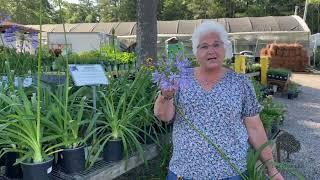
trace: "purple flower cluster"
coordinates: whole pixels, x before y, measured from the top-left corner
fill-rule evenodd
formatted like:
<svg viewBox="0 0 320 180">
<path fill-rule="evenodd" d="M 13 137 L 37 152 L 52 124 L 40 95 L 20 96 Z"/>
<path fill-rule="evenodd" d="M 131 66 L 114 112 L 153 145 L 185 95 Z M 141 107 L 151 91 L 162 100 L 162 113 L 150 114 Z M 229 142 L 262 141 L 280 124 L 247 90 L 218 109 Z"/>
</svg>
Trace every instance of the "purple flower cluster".
<svg viewBox="0 0 320 180">
<path fill-rule="evenodd" d="M 31 42 L 32 47 L 35 49 L 37 48 L 39 43 L 38 40 L 39 39 L 38 34 L 37 32 L 30 32 L 32 33 L 28 33 L 30 34 L 28 35 Z"/>
<path fill-rule="evenodd" d="M 17 41 L 17 37 L 20 32 L 21 36 L 21 37 L 18 38 L 21 40 L 28 41 L 35 50 L 38 46 L 38 33 L 36 32 L 31 32 L 27 34 L 24 34 L 24 32 L 22 29 L 21 30 L 17 24 L 13 24 L 12 26 L 6 29 L 5 28 L 4 39 L 7 43 L 9 43 Z M 3 19 L 0 19 L 0 25 L 1 25 L 5 22 L 11 19 L 8 16 Z M 19 47 L 20 49 L 25 48 L 23 47 Z M 28 44 L 26 44 L 24 45 L 28 47 Z M 1 13 L 0 15 L 1 17 Z"/>
<path fill-rule="evenodd" d="M 157 67 L 155 71 L 152 74 L 152 80 L 153 82 L 158 84 L 160 88 L 165 90 L 172 89 L 176 89 L 180 88 L 182 89 L 187 87 L 189 81 L 188 76 L 190 63 L 188 59 L 187 58 L 183 59 L 182 55 L 178 55 L 174 61 L 163 58 L 163 60 L 159 62 Z"/>
<path fill-rule="evenodd" d="M 9 28 L 5 29 L 5 32 L 4 37 L 5 41 L 9 43 L 10 42 L 15 42 L 16 40 L 16 34 L 19 30 L 19 27 L 15 24 L 13 25 Z"/>
</svg>

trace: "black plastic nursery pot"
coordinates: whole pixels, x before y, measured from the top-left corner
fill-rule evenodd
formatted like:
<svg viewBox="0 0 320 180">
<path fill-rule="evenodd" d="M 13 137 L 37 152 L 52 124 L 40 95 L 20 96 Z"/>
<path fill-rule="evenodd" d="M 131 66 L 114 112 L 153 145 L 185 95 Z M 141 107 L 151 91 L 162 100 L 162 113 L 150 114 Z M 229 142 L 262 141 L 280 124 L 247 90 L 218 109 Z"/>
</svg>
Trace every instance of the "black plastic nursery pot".
<svg viewBox="0 0 320 180">
<path fill-rule="evenodd" d="M 0 159 L 0 167 L 5 165 L 5 156 L 2 156 Z"/>
<path fill-rule="evenodd" d="M 103 153 L 103 157 L 104 161 L 109 162 L 120 161 L 123 157 L 123 145 L 122 140 L 109 140 L 104 147 Z"/>
<path fill-rule="evenodd" d="M 50 175 L 52 171 L 52 167 L 53 157 L 50 157 L 50 159 L 46 161 L 39 163 L 21 163 L 22 170 L 23 174 L 23 180 L 48 180 L 50 179 Z"/>
<path fill-rule="evenodd" d="M 7 152 L 5 156 L 5 176 L 11 179 L 18 179 L 22 177 L 22 171 L 21 166 L 20 164 L 14 165 L 14 162 L 15 164 L 17 158 L 19 157 L 18 153 L 14 152 Z"/>
<path fill-rule="evenodd" d="M 64 150 L 60 152 L 60 158 L 59 162 L 61 166 L 61 170 L 67 174 L 78 173 L 85 170 L 85 147 L 83 146 L 80 147 L 71 149 L 64 149 Z"/>
</svg>

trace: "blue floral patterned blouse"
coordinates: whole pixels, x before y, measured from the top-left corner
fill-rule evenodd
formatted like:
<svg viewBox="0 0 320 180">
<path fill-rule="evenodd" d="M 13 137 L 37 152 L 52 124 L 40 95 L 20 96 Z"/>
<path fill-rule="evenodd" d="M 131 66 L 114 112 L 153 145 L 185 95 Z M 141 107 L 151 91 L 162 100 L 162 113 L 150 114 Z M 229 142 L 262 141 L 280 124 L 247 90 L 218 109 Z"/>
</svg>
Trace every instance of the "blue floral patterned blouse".
<svg viewBox="0 0 320 180">
<path fill-rule="evenodd" d="M 187 88 L 179 90 L 176 97 L 177 105 L 182 108 L 187 118 L 201 131 L 221 148 L 238 168 L 242 172 L 246 170 L 246 158 L 249 147 L 247 131 L 243 121 L 243 117 L 250 117 L 256 115 L 261 111 L 261 107 L 256 98 L 255 92 L 251 82 L 245 75 L 238 74 L 231 70 L 227 70 L 221 80 L 216 83 L 210 91 L 205 91 L 200 85 L 194 76 L 193 69 L 190 73 L 190 83 Z M 173 144 L 173 154 L 170 162 L 169 169 L 176 174 L 185 178 L 189 178 L 202 180 L 209 179 L 221 179 L 238 175 L 225 160 L 223 160 L 213 147 L 196 132 L 186 124 L 185 120 L 177 112 L 174 121 L 172 138 Z"/>
</svg>

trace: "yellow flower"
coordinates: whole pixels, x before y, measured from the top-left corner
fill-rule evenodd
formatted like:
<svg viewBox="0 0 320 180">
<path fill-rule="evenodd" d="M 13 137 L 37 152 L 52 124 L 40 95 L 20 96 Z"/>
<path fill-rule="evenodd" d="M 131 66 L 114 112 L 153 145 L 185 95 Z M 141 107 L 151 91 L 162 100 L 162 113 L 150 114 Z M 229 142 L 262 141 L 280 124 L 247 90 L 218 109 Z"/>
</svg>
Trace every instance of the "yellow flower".
<svg viewBox="0 0 320 180">
<path fill-rule="evenodd" d="M 152 64 L 153 59 L 150 57 L 149 58 L 148 57 L 146 61 L 147 63 L 148 64 Z"/>
</svg>

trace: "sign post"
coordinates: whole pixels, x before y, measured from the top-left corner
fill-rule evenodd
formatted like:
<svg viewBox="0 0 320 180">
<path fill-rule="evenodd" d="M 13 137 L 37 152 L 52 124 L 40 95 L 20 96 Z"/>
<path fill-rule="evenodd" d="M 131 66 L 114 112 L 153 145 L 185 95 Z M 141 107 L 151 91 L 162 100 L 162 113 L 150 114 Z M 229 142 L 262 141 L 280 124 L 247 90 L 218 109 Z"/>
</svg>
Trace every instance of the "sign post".
<svg viewBox="0 0 320 180">
<path fill-rule="evenodd" d="M 71 76 L 76 86 L 90 86 L 92 87 L 93 97 L 93 112 L 96 113 L 97 89 L 95 88 L 99 85 L 105 85 L 109 84 L 109 82 L 106 76 L 105 72 L 103 68 L 100 64 L 96 64 L 88 65 L 87 64 L 83 65 L 70 64 L 69 67 L 70 73 L 71 71 Z M 96 127 L 96 122 L 94 122 L 94 127 Z M 94 134 L 94 138 L 95 140 L 95 136 Z"/>
</svg>

